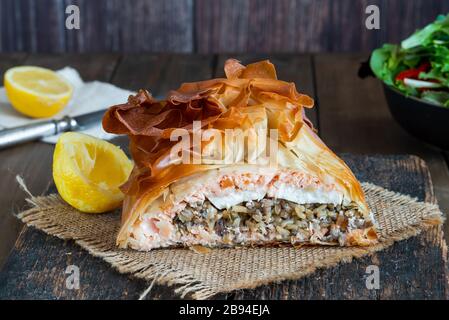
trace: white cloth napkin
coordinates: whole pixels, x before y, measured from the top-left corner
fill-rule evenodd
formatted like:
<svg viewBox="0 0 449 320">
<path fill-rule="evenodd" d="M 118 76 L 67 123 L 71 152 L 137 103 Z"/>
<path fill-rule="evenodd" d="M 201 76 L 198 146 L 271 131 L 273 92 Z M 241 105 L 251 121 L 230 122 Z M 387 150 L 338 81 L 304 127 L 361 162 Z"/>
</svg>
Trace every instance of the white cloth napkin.
<svg viewBox="0 0 449 320">
<path fill-rule="evenodd" d="M 56 72 L 72 84 L 74 90 L 72 98 L 68 105 L 59 113 L 52 118 L 58 119 L 66 115 L 75 116 L 88 113 L 107 108 L 113 105 L 126 102 L 129 95 L 134 94 L 134 92 L 119 88 L 111 84 L 97 81 L 89 82 L 84 82 L 77 71 L 70 67 L 66 67 Z M 6 95 L 5 89 L 1 86 L 0 91 L 0 128 L 7 128 L 19 126 L 38 121 L 42 121 L 45 119 L 33 119 L 21 114 L 14 109 L 9 102 Z M 106 133 L 102 128 L 100 120 L 97 124 L 81 132 L 103 139 L 110 140 L 114 135 Z M 55 143 L 60 135 L 56 135 L 42 139 L 48 143 Z"/>
</svg>

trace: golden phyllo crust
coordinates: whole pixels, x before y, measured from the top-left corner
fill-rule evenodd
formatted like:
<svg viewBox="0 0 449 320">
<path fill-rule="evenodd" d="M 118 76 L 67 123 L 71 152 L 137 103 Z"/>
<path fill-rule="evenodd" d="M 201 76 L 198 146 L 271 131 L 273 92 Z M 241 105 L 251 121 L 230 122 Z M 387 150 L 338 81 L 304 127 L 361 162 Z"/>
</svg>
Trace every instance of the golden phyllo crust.
<svg viewBox="0 0 449 320">
<path fill-rule="evenodd" d="M 166 100 L 156 101 L 148 91 L 141 90 L 124 104 L 111 107 L 104 116 L 103 127 L 107 132 L 128 135 L 130 139 L 130 150 L 135 166 L 126 184 L 121 187 L 126 196 L 123 206 L 122 225 L 116 242 L 121 246 L 144 250 L 165 247 L 201 245 L 212 247 L 279 244 L 369 245 L 377 242 L 374 219 L 365 201 L 362 188 L 347 165 L 320 140 L 305 114 L 305 108 L 313 108 L 313 99 L 297 91 L 294 84 L 278 80 L 274 66 L 268 61 L 262 61 L 245 66 L 232 58 L 225 62 L 225 78 L 182 84 L 180 88 L 168 94 Z M 244 136 L 244 148 L 234 140 L 227 140 L 228 130 L 238 130 L 240 136 Z M 195 134 L 200 130 L 213 133 L 212 138 L 196 141 Z M 182 158 L 173 158 L 174 150 L 182 152 Z M 252 137 L 255 132 L 263 132 L 262 139 Z M 173 139 L 174 135 L 179 137 L 180 129 L 186 139 Z M 232 149 L 232 157 L 225 154 L 228 149 Z M 254 144 L 262 148 L 251 149 Z M 217 153 L 219 158 L 210 156 Z"/>
</svg>

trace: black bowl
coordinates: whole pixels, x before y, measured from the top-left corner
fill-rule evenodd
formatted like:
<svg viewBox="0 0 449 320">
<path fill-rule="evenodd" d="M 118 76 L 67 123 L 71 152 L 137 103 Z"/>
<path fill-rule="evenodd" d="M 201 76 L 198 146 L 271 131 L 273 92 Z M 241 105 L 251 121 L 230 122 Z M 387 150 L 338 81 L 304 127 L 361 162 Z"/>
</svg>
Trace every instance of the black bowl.
<svg viewBox="0 0 449 320">
<path fill-rule="evenodd" d="M 414 97 L 408 97 L 396 89 L 383 83 L 385 96 L 391 113 L 395 120 L 407 131 L 414 136 L 426 142 L 449 151 L 449 108 L 442 107 L 422 100 Z"/>
</svg>

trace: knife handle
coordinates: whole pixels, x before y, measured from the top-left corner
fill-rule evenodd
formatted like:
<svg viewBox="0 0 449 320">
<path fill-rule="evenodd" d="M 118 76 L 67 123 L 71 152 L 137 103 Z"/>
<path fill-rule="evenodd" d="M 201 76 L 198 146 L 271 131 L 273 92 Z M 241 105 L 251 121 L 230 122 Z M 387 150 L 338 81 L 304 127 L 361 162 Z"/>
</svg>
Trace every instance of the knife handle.
<svg viewBox="0 0 449 320">
<path fill-rule="evenodd" d="M 51 136 L 60 133 L 72 130 L 75 130 L 78 126 L 77 122 L 72 118 L 67 116 L 59 120 L 52 120 L 29 124 L 17 127 L 0 130 L 0 149 L 3 149 L 7 147 L 23 143 L 40 139 L 44 137 Z"/>
</svg>

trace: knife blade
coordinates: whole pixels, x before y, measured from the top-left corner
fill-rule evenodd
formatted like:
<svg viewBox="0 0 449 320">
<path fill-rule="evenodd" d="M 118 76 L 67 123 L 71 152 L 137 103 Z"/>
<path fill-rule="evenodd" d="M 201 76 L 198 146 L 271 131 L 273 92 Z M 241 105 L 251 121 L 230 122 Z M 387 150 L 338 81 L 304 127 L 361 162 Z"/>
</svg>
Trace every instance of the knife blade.
<svg viewBox="0 0 449 320">
<path fill-rule="evenodd" d="M 0 149 L 19 144 L 44 138 L 50 136 L 69 131 L 74 131 L 83 130 L 96 124 L 101 120 L 107 109 L 72 117 L 66 116 L 57 120 L 56 119 L 33 123 L 17 127 L 4 129 L 0 130 Z"/>
</svg>

